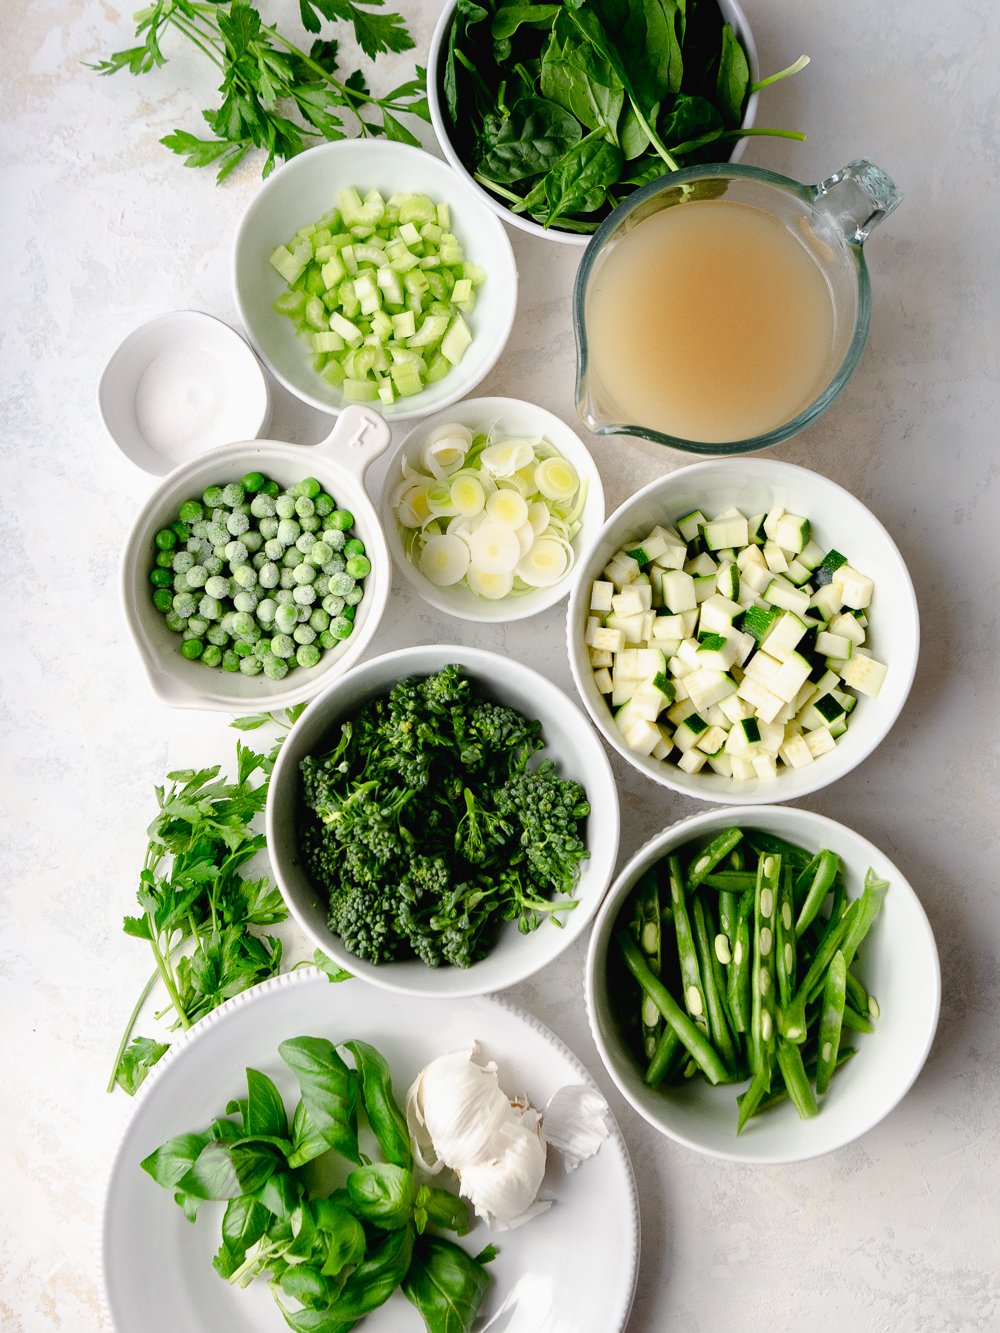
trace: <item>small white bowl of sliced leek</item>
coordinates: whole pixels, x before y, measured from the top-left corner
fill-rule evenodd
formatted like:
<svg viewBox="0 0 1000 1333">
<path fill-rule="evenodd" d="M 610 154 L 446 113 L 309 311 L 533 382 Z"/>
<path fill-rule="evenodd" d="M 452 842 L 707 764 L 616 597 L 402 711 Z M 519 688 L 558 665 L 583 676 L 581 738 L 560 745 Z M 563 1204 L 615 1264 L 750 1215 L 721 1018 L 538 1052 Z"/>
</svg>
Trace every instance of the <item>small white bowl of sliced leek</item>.
<svg viewBox="0 0 1000 1333">
<path fill-rule="evenodd" d="M 919 619 L 913 587 L 901 555 L 884 527 L 853 495 L 819 473 L 776 460 L 738 458 L 688 465 L 648 485 L 613 513 L 577 571 L 569 603 L 567 631 L 570 662 L 580 696 L 602 735 L 623 757 L 654 780 L 685 795 L 725 803 L 759 803 L 800 799 L 847 774 L 878 746 L 902 710 L 915 674 L 919 643 Z"/>
<path fill-rule="evenodd" d="M 604 493 L 598 469 L 581 439 L 559 418 L 535 404 L 510 398 L 490 397 L 463 401 L 422 422 L 402 440 L 388 461 L 381 505 L 382 523 L 394 562 L 429 604 L 460 619 L 495 623 L 527 618 L 553 606 L 566 595 L 581 557 L 599 531 L 605 515 Z"/>
</svg>

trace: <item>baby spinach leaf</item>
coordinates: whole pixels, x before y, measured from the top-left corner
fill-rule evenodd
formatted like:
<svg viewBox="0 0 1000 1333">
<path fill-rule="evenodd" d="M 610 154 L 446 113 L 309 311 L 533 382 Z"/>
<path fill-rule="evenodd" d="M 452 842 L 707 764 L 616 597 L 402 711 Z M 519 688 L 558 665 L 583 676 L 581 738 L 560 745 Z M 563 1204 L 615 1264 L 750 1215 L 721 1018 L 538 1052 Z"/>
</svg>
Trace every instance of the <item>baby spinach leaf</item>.
<svg viewBox="0 0 1000 1333">
<path fill-rule="evenodd" d="M 474 47 L 474 40 L 470 38 L 470 28 L 488 18 L 488 11 L 471 0 L 457 0 L 454 19 L 449 32 L 448 46 L 442 78 L 447 107 L 453 120 L 459 117 L 457 84 L 460 53 L 468 47 Z"/>
<path fill-rule="evenodd" d="M 351 1040 L 344 1044 L 354 1058 L 361 1085 L 361 1095 L 367 1117 L 383 1155 L 389 1163 L 406 1168 L 412 1168 L 412 1154 L 406 1121 L 393 1093 L 391 1075 L 387 1061 L 376 1048 L 360 1040 Z"/>
<path fill-rule="evenodd" d="M 599 55 L 592 47 L 569 36 L 560 36 L 561 26 L 557 23 L 542 58 L 540 76 L 541 91 L 546 98 L 564 108 L 590 130 L 600 129 L 611 142 L 617 142 L 617 127 L 625 98 L 623 85 L 608 61 Z"/>
<path fill-rule="evenodd" d="M 447 1239 L 425 1235 L 416 1239 L 412 1259 L 402 1284 L 404 1294 L 422 1315 L 428 1328 L 438 1333 L 470 1333 L 490 1279 L 483 1266 Z"/>
<path fill-rule="evenodd" d="M 546 176 L 544 182 L 545 194 L 549 209 L 546 225 L 550 225 L 561 217 L 578 212 L 594 212 L 602 206 L 606 198 L 608 189 L 619 177 L 623 160 L 619 148 L 594 132 L 564 155 Z"/>
<path fill-rule="evenodd" d="M 750 75 L 746 54 L 730 24 L 724 24 L 722 31 L 722 44 L 715 90 L 719 109 L 723 120 L 728 127 L 735 128 L 740 124 L 749 87 Z"/>
<path fill-rule="evenodd" d="M 582 138 L 582 130 L 573 115 L 554 103 L 542 98 L 518 100 L 496 135 L 491 149 L 480 165 L 480 170 L 498 183 L 511 184 L 543 174 L 571 147 Z"/>
<path fill-rule="evenodd" d="M 295 1074 L 299 1082 L 304 1108 L 312 1125 L 325 1142 L 353 1162 L 360 1161 L 357 1134 L 357 1079 L 329 1041 L 323 1038 L 300 1037 L 280 1043 L 279 1053 Z"/>
<path fill-rule="evenodd" d="M 494 39 L 510 39 L 523 23 L 533 27 L 548 28 L 561 10 L 561 4 L 542 4 L 520 3 L 516 0 L 502 4 L 494 15 L 491 26 L 491 34 Z"/>
<path fill-rule="evenodd" d="M 658 129 L 664 141 L 672 148 L 714 132 L 721 132 L 724 127 L 721 115 L 716 107 L 705 98 L 679 93 L 665 105 L 658 124 Z"/>
</svg>

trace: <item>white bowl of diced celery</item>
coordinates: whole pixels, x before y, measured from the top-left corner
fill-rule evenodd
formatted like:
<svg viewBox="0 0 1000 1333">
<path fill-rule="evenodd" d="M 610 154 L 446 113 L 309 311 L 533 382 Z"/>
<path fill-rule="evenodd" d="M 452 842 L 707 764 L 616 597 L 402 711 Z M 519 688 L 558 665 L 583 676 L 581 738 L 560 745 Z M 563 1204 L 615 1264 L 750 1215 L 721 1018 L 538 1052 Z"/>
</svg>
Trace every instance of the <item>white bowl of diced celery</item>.
<svg viewBox="0 0 1000 1333">
<path fill-rule="evenodd" d="M 580 437 L 560 418 L 533 403 L 501 396 L 465 400 L 417 424 L 399 443 L 388 461 L 381 503 L 381 519 L 394 563 L 429 604 L 460 619 L 496 623 L 525 618 L 548 609 L 567 595 L 578 560 L 597 534 L 605 517 L 604 491 L 596 464 Z"/>
<path fill-rule="evenodd" d="M 634 766 L 662 785 L 694 797 L 730 803 L 760 803 L 804 797 L 845 775 L 875 750 L 898 717 L 911 687 L 918 657 L 919 619 L 913 587 L 901 555 L 884 527 L 855 497 L 822 474 L 771 459 L 731 459 L 688 465 L 644 487 L 612 515 L 576 575 L 568 610 L 568 647 L 575 683 L 592 718 L 608 742 Z"/>
<path fill-rule="evenodd" d="M 499 220 L 445 162 L 418 148 L 397 142 L 365 140 L 329 142 L 293 158 L 266 181 L 243 216 L 234 243 L 233 280 L 236 305 L 253 347 L 276 378 L 297 397 L 323 411 L 335 413 L 351 402 L 366 402 L 389 418 L 414 418 L 434 413 L 463 397 L 492 369 L 507 342 L 516 309 L 517 273 L 511 245 Z"/>
</svg>

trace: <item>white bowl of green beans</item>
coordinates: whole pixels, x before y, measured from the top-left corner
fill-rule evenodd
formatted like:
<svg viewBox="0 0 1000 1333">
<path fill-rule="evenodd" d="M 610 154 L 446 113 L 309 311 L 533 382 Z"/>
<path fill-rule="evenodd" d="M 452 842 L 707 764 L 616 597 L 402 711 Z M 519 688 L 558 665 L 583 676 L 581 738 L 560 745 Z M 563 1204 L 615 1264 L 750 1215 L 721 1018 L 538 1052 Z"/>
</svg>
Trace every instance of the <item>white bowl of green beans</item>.
<svg viewBox="0 0 1000 1333">
<path fill-rule="evenodd" d="M 601 1057 L 622 1094 L 650 1124 L 677 1143 L 708 1156 L 750 1163 L 775 1164 L 805 1160 L 844 1147 L 878 1125 L 898 1104 L 919 1075 L 934 1038 L 940 1005 L 940 969 L 933 934 L 919 899 L 897 866 L 859 832 L 811 811 L 779 805 L 720 808 L 682 820 L 658 834 L 635 854 L 613 884 L 594 923 L 585 969 L 588 1018 Z"/>
</svg>

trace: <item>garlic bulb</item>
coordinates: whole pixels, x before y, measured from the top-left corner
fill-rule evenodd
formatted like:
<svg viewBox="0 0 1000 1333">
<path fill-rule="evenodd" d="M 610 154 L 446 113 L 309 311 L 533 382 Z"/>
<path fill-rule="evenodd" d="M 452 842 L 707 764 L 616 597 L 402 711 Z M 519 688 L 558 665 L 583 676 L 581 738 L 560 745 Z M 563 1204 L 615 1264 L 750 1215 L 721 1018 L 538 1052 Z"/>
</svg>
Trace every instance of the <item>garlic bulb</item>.
<svg viewBox="0 0 1000 1333">
<path fill-rule="evenodd" d="M 406 1095 L 406 1116 L 416 1161 L 432 1175 L 446 1166 L 458 1175 L 460 1193 L 491 1228 L 501 1230 L 516 1227 L 550 1206 L 549 1202 L 536 1200 L 546 1168 L 547 1140 L 546 1127 L 551 1107 L 553 1145 L 566 1155 L 568 1166 L 575 1167 L 581 1159 L 596 1152 L 607 1133 L 607 1105 L 596 1090 L 581 1085 L 559 1089 L 543 1116 L 523 1098 L 512 1101 L 499 1086 L 496 1064 L 477 1065 L 478 1044 L 470 1049 L 439 1057 L 422 1070 Z"/>
</svg>

